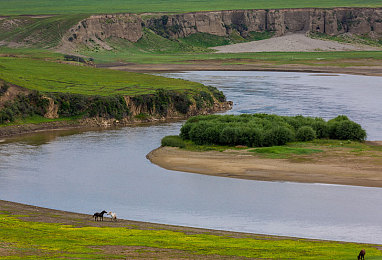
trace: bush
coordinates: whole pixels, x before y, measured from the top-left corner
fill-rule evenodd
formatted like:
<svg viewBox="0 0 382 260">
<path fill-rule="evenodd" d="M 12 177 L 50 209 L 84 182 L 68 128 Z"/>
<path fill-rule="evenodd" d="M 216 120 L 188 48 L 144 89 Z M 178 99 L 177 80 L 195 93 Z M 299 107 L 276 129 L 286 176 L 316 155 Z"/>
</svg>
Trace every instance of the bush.
<svg viewBox="0 0 382 260">
<path fill-rule="evenodd" d="M 334 133 L 335 131 L 335 138 L 341 140 L 352 140 L 361 141 L 365 140 L 366 136 L 366 130 L 362 129 L 360 125 L 354 122 L 345 120 L 345 121 L 338 122 L 335 126 Z"/>
<path fill-rule="evenodd" d="M 166 146 L 175 147 L 184 148 L 185 146 L 185 144 L 181 137 L 174 135 L 170 136 L 167 136 L 163 138 L 162 137 L 161 144 L 162 146 Z"/>
<path fill-rule="evenodd" d="M 207 128 L 212 127 L 213 127 L 213 124 L 209 123 L 210 122 L 200 121 L 202 122 L 194 123 L 189 132 L 189 138 L 195 143 L 200 145 L 209 143 L 209 139 L 208 134 L 210 134 L 206 132 Z"/>
<path fill-rule="evenodd" d="M 316 119 L 315 122 L 312 123 L 312 127 L 316 133 L 316 138 L 322 139 L 323 138 L 329 138 L 329 129 L 328 125 L 324 120 L 320 119 Z"/>
<path fill-rule="evenodd" d="M 221 131 L 220 136 L 220 143 L 224 145 L 236 145 L 238 140 L 238 129 L 234 127 L 226 127 Z"/>
<path fill-rule="evenodd" d="M 312 127 L 308 126 L 303 126 L 299 128 L 296 133 L 296 139 L 299 141 L 311 141 L 315 139 L 316 137 L 316 133 L 313 129 Z"/>
<path fill-rule="evenodd" d="M 244 145 L 251 147 L 255 147 L 281 145 L 297 140 L 302 141 L 309 141 L 318 138 L 346 139 L 355 140 L 364 140 L 366 136 L 366 132 L 357 124 L 351 121 L 345 116 L 339 116 L 327 122 L 321 118 L 304 117 L 302 116 L 291 117 L 262 114 L 257 114 L 249 115 L 245 114 L 243 115 L 213 115 L 192 117 L 182 126 L 180 136 L 184 139 L 189 139 L 198 144 Z"/>
<path fill-rule="evenodd" d="M 188 122 L 187 122 L 181 127 L 180 132 L 180 137 L 185 140 L 189 140 L 190 138 L 189 133 L 193 125 L 192 123 Z"/>
<path fill-rule="evenodd" d="M 9 87 L 6 83 L 3 83 L 2 87 L 1 85 L 0 88 L 0 96 L 4 95 L 7 91 Z"/>
<path fill-rule="evenodd" d="M 283 126 L 276 126 L 266 131 L 264 137 L 263 145 L 266 146 L 283 145 L 287 143 L 295 140 L 295 136 L 291 129 L 288 128 Z"/>
</svg>

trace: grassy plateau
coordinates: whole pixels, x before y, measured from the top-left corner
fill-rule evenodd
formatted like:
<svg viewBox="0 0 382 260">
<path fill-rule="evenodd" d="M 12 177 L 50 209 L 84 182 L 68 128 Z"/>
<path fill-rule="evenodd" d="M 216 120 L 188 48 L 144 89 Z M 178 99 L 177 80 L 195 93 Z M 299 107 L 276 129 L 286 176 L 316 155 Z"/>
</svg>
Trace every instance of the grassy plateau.
<svg viewBox="0 0 382 260">
<path fill-rule="evenodd" d="M 196 91 L 202 89 L 203 85 L 198 83 L 177 79 L 171 79 L 163 77 L 136 73 L 116 71 L 104 69 L 97 69 L 85 66 L 76 66 L 40 60 L 23 58 L 4 57 L 0 57 L 0 78 L 8 82 L 30 89 L 37 90 L 43 92 L 57 92 L 88 95 L 95 95 L 106 96 L 119 94 L 120 95 L 127 95 L 131 96 L 143 94 L 152 94 L 158 89 L 189 91 Z"/>
<path fill-rule="evenodd" d="M 84 0 L 80 1 L 72 0 L 59 1 L 45 0 L 12 0 L 12 4 L 7 0 L 0 0 L 0 15 L 7 15 L 30 14 L 62 14 L 85 13 L 111 13 L 130 12 L 134 13 L 153 12 L 188 12 L 199 11 L 222 10 L 249 9 L 295 8 L 316 7 L 328 8 L 333 7 L 378 7 L 382 6 L 382 2 L 374 0 L 339 0 L 335 1 L 325 0 L 321 1 L 305 0 L 277 0 L 269 1 L 263 0 L 251 1 L 239 0 L 235 1 L 223 0 L 189 0 L 185 1 L 169 0 L 158 1 L 146 0 L 112 0 L 108 1 L 100 0 Z"/>
</svg>

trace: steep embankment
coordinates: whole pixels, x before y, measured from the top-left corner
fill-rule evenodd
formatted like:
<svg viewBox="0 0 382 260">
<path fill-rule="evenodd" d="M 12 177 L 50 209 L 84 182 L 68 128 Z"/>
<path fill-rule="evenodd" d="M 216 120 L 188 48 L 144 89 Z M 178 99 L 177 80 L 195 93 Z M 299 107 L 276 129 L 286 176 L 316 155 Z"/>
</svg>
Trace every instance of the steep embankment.
<svg viewBox="0 0 382 260">
<path fill-rule="evenodd" d="M 153 121 L 187 117 L 198 114 L 210 113 L 231 108 L 231 103 L 226 101 L 224 94 L 215 88 L 188 81 L 166 78 L 158 76 L 99 69 L 86 66 L 76 66 L 36 60 L 7 57 L 2 57 L 0 61 L 0 65 L 3 69 L 0 73 L 0 136 L 9 135 L 16 133 L 34 131 L 37 127 L 21 126 L 8 126 L 12 124 L 21 124 L 26 122 L 45 123 L 42 128 L 55 128 L 67 125 L 73 126 L 73 118 L 76 124 L 84 126 L 100 126 L 123 125 L 139 122 Z M 62 123 L 46 123 L 60 120 Z M 69 124 L 61 120 L 68 119 Z"/>
<path fill-rule="evenodd" d="M 75 50 L 85 50 L 96 51 L 101 49 L 108 50 L 124 48 L 142 49 L 146 51 L 163 51 L 170 46 L 173 52 L 178 47 L 180 52 L 200 50 L 200 47 L 208 47 L 268 38 L 273 35 L 280 36 L 290 32 L 307 32 L 320 33 L 333 36 L 347 33 L 365 36 L 377 40 L 381 40 L 382 30 L 382 8 L 335 8 L 331 9 L 313 8 L 304 8 L 300 9 L 246 10 L 217 11 L 176 14 L 130 14 L 80 15 L 29 17 L 0 17 L 0 45 L 19 46 L 53 47 L 59 45 L 61 51 L 68 52 Z M 161 41 L 167 41 L 165 46 L 159 46 Z"/>
<path fill-rule="evenodd" d="M 258 10 L 244 10 L 200 12 L 170 15 L 144 15 L 130 14 L 96 15 L 91 16 L 81 21 L 68 32 L 63 38 L 64 45 L 75 47 L 80 46 L 86 46 L 90 48 L 97 48 L 112 49 L 113 44 L 110 40 L 114 38 L 126 40 L 130 42 L 137 42 L 143 37 L 145 30 L 149 30 L 164 38 L 175 39 L 185 38 L 198 33 L 204 33 L 221 37 L 238 37 L 247 38 L 251 36 L 251 32 L 271 32 L 278 36 L 291 32 L 311 32 L 332 35 L 339 35 L 345 33 L 351 33 L 361 35 L 366 35 L 372 38 L 380 38 L 382 33 L 382 8 L 337 8 L 329 9 L 307 8 L 302 9 Z"/>
</svg>

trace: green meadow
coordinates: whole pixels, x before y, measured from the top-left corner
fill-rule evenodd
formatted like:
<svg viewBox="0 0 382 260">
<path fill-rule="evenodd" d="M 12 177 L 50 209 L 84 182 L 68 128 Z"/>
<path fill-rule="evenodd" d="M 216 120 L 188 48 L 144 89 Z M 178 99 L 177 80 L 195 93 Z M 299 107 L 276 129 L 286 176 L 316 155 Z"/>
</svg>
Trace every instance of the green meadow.
<svg viewBox="0 0 382 260">
<path fill-rule="evenodd" d="M 0 78 L 7 82 L 31 89 L 43 92 L 57 92 L 88 95 L 110 96 L 111 95 L 127 95 L 132 96 L 144 94 L 152 94 L 158 89 L 197 92 L 205 87 L 201 84 L 179 79 L 171 79 L 163 77 L 139 73 L 135 73 L 103 69 L 98 69 L 86 66 L 76 66 L 47 61 L 36 59 L 5 57 L 0 57 Z"/>
<path fill-rule="evenodd" d="M 146 229 L 131 225 L 127 225 L 123 227 L 92 227 L 82 223 L 80 227 L 55 223 L 49 223 L 26 221 L 28 215 L 19 216 L 10 214 L 4 210 L 0 214 L 0 249 L 7 249 L 11 253 L 2 255 L 0 259 L 121 259 L 124 250 L 112 252 L 102 251 L 104 247 L 122 246 L 125 250 L 130 247 L 137 254 L 146 250 L 154 250 L 158 252 L 162 249 L 175 250 L 179 256 L 186 254 L 200 258 L 211 256 L 217 257 L 241 257 L 269 259 L 354 259 L 361 247 L 366 249 L 368 259 L 381 259 L 382 253 L 372 245 L 323 241 L 313 241 L 302 239 L 294 239 L 267 237 L 258 237 L 253 235 L 234 237 L 227 235 L 216 235 L 212 232 L 195 234 L 188 232 L 167 229 L 150 228 Z"/>
<path fill-rule="evenodd" d="M 93 53 L 85 53 L 94 57 L 96 63 L 108 63 L 117 61 L 130 62 L 140 64 L 166 64 L 170 63 L 187 64 L 194 63 L 200 61 L 208 61 L 219 62 L 224 65 L 237 64 L 249 64 L 261 62 L 265 62 L 264 67 L 268 65 L 297 64 L 317 66 L 334 66 L 343 67 L 360 65 L 361 66 L 367 66 L 374 61 L 380 62 L 382 59 L 382 52 L 378 51 L 355 51 L 333 52 L 274 52 L 252 53 L 179 53 L 175 54 L 167 53 L 133 53 L 122 50 L 117 52 L 109 51 L 105 51 Z M 346 61 L 351 60 L 351 62 Z"/>
<path fill-rule="evenodd" d="M 63 1 L 53 0 L 11 0 L 12 4 L 7 0 L 0 0 L 0 15 L 37 14 L 56 14 L 101 13 L 113 13 L 130 12 L 134 13 L 153 12 L 187 12 L 200 11 L 223 10 L 246 9 L 265 9 L 288 8 L 320 7 L 324 8 L 337 7 L 382 7 L 382 2 L 379 0 L 339 0 L 335 1 L 325 0 L 320 1 L 306 0 L 274 0 L 270 1 L 264 0 L 249 1 L 241 0 L 234 1 L 226 0 L 189 0 L 185 1 L 169 0 L 156 1 L 150 0 L 111 0 L 107 1 L 101 0 L 67 0 Z"/>
</svg>

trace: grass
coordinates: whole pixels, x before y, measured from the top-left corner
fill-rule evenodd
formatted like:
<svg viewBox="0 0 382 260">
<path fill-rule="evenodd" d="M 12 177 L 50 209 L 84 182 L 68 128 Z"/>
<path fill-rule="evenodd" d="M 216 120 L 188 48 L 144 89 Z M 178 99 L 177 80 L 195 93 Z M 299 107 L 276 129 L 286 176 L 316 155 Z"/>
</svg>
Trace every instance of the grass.
<svg viewBox="0 0 382 260">
<path fill-rule="evenodd" d="M 287 158 L 291 156 L 292 155 L 307 155 L 315 153 L 323 152 L 324 151 L 319 149 L 301 148 L 297 147 L 279 146 L 274 146 L 270 147 L 265 147 L 248 150 L 251 152 L 256 153 L 264 155 L 268 158 Z"/>
<path fill-rule="evenodd" d="M 102 96 L 115 95 L 127 95 L 132 96 L 144 94 L 152 94 L 158 89 L 174 90 L 179 91 L 198 91 L 206 87 L 201 84 L 179 79 L 171 79 L 163 77 L 136 73 L 109 70 L 105 69 L 97 69 L 85 66 L 77 66 L 24 58 L 0 57 L 0 79 L 30 89 L 37 90 L 43 92 L 57 92 L 88 95 L 98 95 Z"/>
<path fill-rule="evenodd" d="M 365 35 L 361 35 L 351 34 L 352 35 L 344 34 L 336 36 L 329 35 L 322 33 L 312 33 L 312 32 L 309 34 L 311 38 L 327 40 L 336 41 L 341 43 L 362 44 L 371 46 L 382 47 L 382 39 L 373 39 Z"/>
<path fill-rule="evenodd" d="M 12 254 L 2 255 L 2 259 L 68 259 L 108 259 L 121 258 L 121 253 L 117 251 L 113 254 L 100 250 L 105 246 L 113 246 L 138 247 L 142 250 L 149 249 L 155 252 L 160 249 L 177 250 L 198 257 L 212 255 L 219 256 L 276 259 L 354 259 L 361 248 L 365 248 L 369 259 L 381 259 L 382 253 L 371 245 L 322 241 L 312 241 L 301 239 L 293 239 L 249 236 L 233 237 L 203 233 L 199 234 L 193 234 L 163 229 L 144 229 L 137 227 L 92 227 L 88 226 L 78 227 L 60 224 L 28 221 L 19 218 L 29 216 L 15 216 L 4 211 L 0 212 L 0 247 L 11 250 Z"/>
<path fill-rule="evenodd" d="M 96 46 L 90 50 L 87 46 L 80 47 L 80 51 L 83 55 L 94 57 L 98 63 L 112 61 L 128 61 L 127 59 L 137 56 L 137 60 L 139 60 L 147 55 L 156 55 L 160 56 L 186 54 L 190 55 L 204 53 L 211 53 L 215 51 L 208 48 L 210 47 L 257 40 L 272 38 L 273 33 L 269 32 L 251 32 L 249 36 L 245 38 L 241 37 L 239 33 L 233 33 L 229 36 L 225 37 L 204 33 L 196 33 L 184 38 L 174 39 L 170 39 L 161 36 L 149 29 L 145 28 L 143 35 L 136 43 L 130 42 L 120 39 L 113 38 L 107 40 L 107 44 L 114 49 L 110 51 L 101 48 L 101 46 Z M 157 57 L 153 57 L 154 61 Z"/>
<path fill-rule="evenodd" d="M 87 17 L 89 15 L 78 14 L 76 15 L 63 15 L 48 17 L 37 18 L 23 17 L 11 17 L 0 20 L 0 39 L 7 42 L 22 43 L 23 45 L 32 46 L 40 48 L 49 48 L 57 46 L 60 42 L 63 36 L 67 31 L 81 20 Z M 9 23 L 11 19 L 13 23 Z"/>
<path fill-rule="evenodd" d="M 362 142 L 325 139 L 317 139 L 310 142 L 295 142 L 289 143 L 283 146 L 276 146 L 266 147 L 250 148 L 243 146 L 233 146 L 211 145 L 198 145 L 189 140 L 184 140 L 185 147 L 181 148 L 183 149 L 191 151 L 216 151 L 223 152 L 229 150 L 242 150 L 245 152 L 249 152 L 254 155 L 266 158 L 277 159 L 292 159 L 296 161 L 314 157 L 316 154 L 322 156 L 329 156 L 333 157 L 337 154 L 331 152 L 341 151 L 341 156 L 345 153 L 351 155 L 371 157 L 380 160 L 381 156 L 380 152 L 382 152 L 382 146 L 369 145 L 369 144 Z"/>
<path fill-rule="evenodd" d="M 118 61 L 135 63 L 140 64 L 188 64 L 202 61 L 217 62 L 224 64 L 250 64 L 261 63 L 266 66 L 270 65 L 297 64 L 317 66 L 325 66 L 329 65 L 333 66 L 344 67 L 358 65 L 369 66 L 374 62 L 382 63 L 382 52 L 378 51 L 355 51 L 333 52 L 274 52 L 252 53 L 163 53 L 134 52 L 126 49 L 120 49 L 115 51 L 84 52 L 84 54 L 95 58 L 96 63 L 110 63 Z"/>
<path fill-rule="evenodd" d="M 10 123 L 4 124 L 0 124 L 0 127 L 16 125 L 33 124 L 37 124 L 53 122 L 64 121 L 74 121 L 78 119 L 80 117 L 71 117 L 59 118 L 51 119 L 43 117 L 38 115 L 35 115 L 30 117 L 24 118 L 20 118 Z"/>
<path fill-rule="evenodd" d="M 100 0 L 68 0 L 64 1 L 52 0 L 12 0 L 12 4 L 7 0 L 0 0 L 0 15 L 35 14 L 33 15 L 44 14 L 53 14 L 106 13 L 113 13 L 130 12 L 134 13 L 151 12 L 171 12 L 171 13 L 218 10 L 249 9 L 266 9 L 289 8 L 320 7 L 320 8 L 341 7 L 378 7 L 382 6 L 382 2 L 378 0 L 339 0 L 335 1 L 327 0 L 318 1 L 308 0 L 275 0 L 271 1 L 263 0 L 251 1 L 239 0 L 235 1 L 225 0 L 189 0 L 185 1 L 169 0 L 156 1 L 150 0 L 112 0 L 108 1 Z"/>
</svg>

